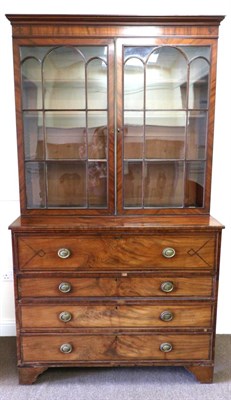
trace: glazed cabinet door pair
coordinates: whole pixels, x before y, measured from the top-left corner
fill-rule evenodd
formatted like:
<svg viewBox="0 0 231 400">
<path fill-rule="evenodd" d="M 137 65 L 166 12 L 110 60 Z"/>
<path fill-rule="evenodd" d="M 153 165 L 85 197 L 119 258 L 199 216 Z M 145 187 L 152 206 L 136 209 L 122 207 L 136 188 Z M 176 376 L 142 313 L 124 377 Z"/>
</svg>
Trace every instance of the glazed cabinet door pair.
<svg viewBox="0 0 231 400">
<path fill-rule="evenodd" d="M 25 39 L 19 40 L 15 52 L 21 72 L 16 74 L 16 80 L 21 89 L 22 96 L 17 98 L 17 106 L 21 115 L 18 122 L 19 143 L 23 137 L 23 157 L 20 157 L 22 213 L 56 213 L 89 215 L 120 214 L 145 214 L 176 212 L 205 213 L 209 205 L 211 156 L 213 119 L 209 117 L 209 110 L 215 106 L 208 97 L 215 90 L 211 60 L 211 42 L 195 39 L 192 46 L 190 39 L 151 39 L 127 38 L 114 40 L 110 39 L 52 39 L 52 43 L 41 39 L 31 46 Z"/>
</svg>

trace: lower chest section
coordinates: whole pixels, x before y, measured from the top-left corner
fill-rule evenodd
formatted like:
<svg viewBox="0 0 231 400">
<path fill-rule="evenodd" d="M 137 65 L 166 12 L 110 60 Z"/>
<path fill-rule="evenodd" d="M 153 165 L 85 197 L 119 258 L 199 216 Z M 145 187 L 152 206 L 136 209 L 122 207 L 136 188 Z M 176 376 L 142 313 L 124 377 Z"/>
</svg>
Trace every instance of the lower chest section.
<svg viewBox="0 0 231 400">
<path fill-rule="evenodd" d="M 220 237 L 217 232 L 182 232 L 177 233 L 131 234 L 93 234 L 75 235 L 56 233 L 52 235 L 25 232 L 14 236 L 14 247 L 16 294 L 16 303 L 18 326 L 19 366 L 36 365 L 150 365 L 170 363 L 212 363 L 214 342 L 215 327 Z"/>
</svg>

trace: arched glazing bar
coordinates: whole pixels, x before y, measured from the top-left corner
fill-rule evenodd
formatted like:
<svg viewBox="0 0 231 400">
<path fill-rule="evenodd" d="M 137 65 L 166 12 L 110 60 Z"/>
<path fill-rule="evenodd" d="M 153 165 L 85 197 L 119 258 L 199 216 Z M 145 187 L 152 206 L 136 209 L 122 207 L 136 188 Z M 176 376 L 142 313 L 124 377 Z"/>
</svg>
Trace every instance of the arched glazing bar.
<svg viewBox="0 0 231 400">
<path fill-rule="evenodd" d="M 199 200 L 191 200 L 190 194 L 193 190 L 188 186 L 199 185 L 199 191 L 203 192 L 204 182 L 205 147 L 207 132 L 207 112 L 202 112 L 203 107 L 199 106 L 199 112 L 190 109 L 195 109 L 195 105 L 191 106 L 190 87 L 192 76 L 192 70 L 202 68 L 194 68 L 195 63 L 204 62 L 208 67 L 210 63 L 206 57 L 201 55 L 194 56 L 195 48 L 190 47 L 163 45 L 152 48 L 130 47 L 124 51 L 124 136 L 123 147 L 124 169 L 124 208 L 131 208 L 203 206 L 203 194 Z M 135 69 L 141 78 L 134 81 L 136 85 L 132 86 Z M 134 106 L 134 95 L 141 97 Z M 131 83 L 131 87 L 129 89 L 129 78 Z M 137 89 L 137 82 L 141 83 Z M 132 100 L 128 101 L 129 95 Z"/>
<path fill-rule="evenodd" d="M 24 117 L 25 167 L 25 171 L 27 183 L 27 201 L 28 207 L 43 208 L 71 207 L 76 208 L 106 208 L 108 199 L 107 185 L 108 177 L 107 161 L 108 135 L 108 95 L 107 46 L 57 46 L 50 48 L 31 48 L 33 52 L 41 54 L 39 58 L 30 54 L 30 48 L 24 49 L 21 65 L 26 64 L 30 59 L 38 64 L 37 68 L 40 78 L 40 102 L 35 101 L 32 106 L 29 93 L 25 94 L 29 102 L 24 108 Z"/>
</svg>

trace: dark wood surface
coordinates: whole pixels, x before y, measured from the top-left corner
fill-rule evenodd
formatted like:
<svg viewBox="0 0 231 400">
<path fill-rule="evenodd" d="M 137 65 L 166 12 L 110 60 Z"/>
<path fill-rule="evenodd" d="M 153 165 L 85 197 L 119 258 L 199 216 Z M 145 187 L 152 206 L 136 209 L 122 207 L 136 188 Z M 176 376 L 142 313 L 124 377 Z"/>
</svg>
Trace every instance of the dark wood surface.
<svg viewBox="0 0 231 400">
<path fill-rule="evenodd" d="M 200 383 L 212 383 L 213 379 L 214 366 L 189 366 L 188 365 L 187 370 L 193 374 Z"/>
<path fill-rule="evenodd" d="M 180 360 L 192 360 L 196 361 L 201 360 L 209 360 L 210 356 L 210 342 L 211 338 L 209 334 L 176 335 L 172 334 L 160 334 L 152 335 L 148 334 L 119 334 L 115 335 L 111 334 L 97 335 L 67 335 L 63 334 L 60 336 L 32 335 L 22 336 L 22 351 L 23 361 L 27 363 L 36 360 L 39 362 L 49 363 L 52 359 L 53 362 L 64 362 L 64 363 L 81 361 L 83 365 L 90 361 L 122 361 L 126 362 L 133 361 L 134 363 L 149 360 L 150 362 L 157 361 Z M 64 343 L 70 343 L 74 350 L 70 353 L 66 354 L 60 353 L 60 346 Z M 160 351 L 160 345 L 166 342 L 171 343 L 173 348 L 169 353 L 164 353 Z"/>
<path fill-rule="evenodd" d="M 21 367 L 23 368 L 18 368 L 19 379 L 19 383 L 22 384 L 30 384 L 34 383 L 40 374 L 47 370 L 47 367 Z"/>
<path fill-rule="evenodd" d="M 147 233 L 141 222 L 137 222 L 134 236 L 124 228 L 123 235 L 113 235 L 106 230 L 100 232 L 90 224 L 90 237 L 87 231 L 87 220 L 83 229 L 84 235 L 79 235 L 81 224 L 72 226 L 71 233 L 65 224 L 55 226 L 54 221 L 50 227 L 48 219 L 45 230 L 42 220 L 40 225 L 20 225 L 20 220 L 11 226 L 13 235 L 15 266 L 16 308 L 19 332 L 18 341 L 20 383 L 32 383 L 46 366 L 70 365 L 74 366 L 111 365 L 166 365 L 183 365 L 190 369 L 201 382 L 211 382 L 214 348 L 219 257 L 221 225 L 211 218 L 193 217 L 183 218 L 180 225 L 170 223 L 171 216 L 164 225 L 151 223 Z M 174 244 L 177 256 L 167 260 L 162 254 L 162 247 Z M 62 260 L 57 255 L 57 249 L 64 245 L 70 246 L 72 257 Z M 170 353 L 160 352 L 160 344 L 167 341 L 172 343 L 173 349 Z M 70 354 L 60 353 L 60 346 L 66 342 L 71 343 L 73 350 Z M 173 282 L 173 290 L 167 294 L 162 291 L 161 284 L 167 281 Z M 61 293 L 58 286 L 63 282 L 68 282 L 72 285 L 69 293 Z M 71 320 L 67 322 L 60 321 L 60 314 L 65 311 L 71 313 Z M 171 321 L 162 321 L 161 314 L 165 311 L 171 312 L 173 317 Z M 78 271 L 77 265 L 83 254 L 87 255 L 81 266 L 88 265 L 85 269 Z M 194 261 L 188 264 L 187 257 L 195 257 Z M 105 243 L 104 250 L 100 251 L 100 243 Z M 186 225 L 186 220 L 192 220 L 190 225 Z M 200 368 L 196 368 L 195 363 L 200 363 Z M 134 262 L 135 271 L 130 270 Z M 40 260 L 45 257 L 45 264 Z M 194 224 L 196 219 L 201 223 Z M 91 251 L 91 240 L 94 247 Z M 148 263 L 152 266 L 147 270 Z M 167 232 L 163 229 L 167 226 Z"/>
<path fill-rule="evenodd" d="M 63 236 L 53 235 L 48 237 L 42 236 L 19 236 L 17 244 L 18 248 L 19 266 L 20 270 L 53 270 L 57 271 L 66 270 L 84 271 L 107 270 L 155 270 L 160 268 L 167 269 L 198 269 L 213 270 L 215 266 L 215 252 L 216 236 L 211 234 L 183 235 L 177 237 L 173 234 L 164 236 L 146 236 L 138 234 L 131 236 L 126 235 L 116 236 Z M 175 256 L 168 259 L 164 257 L 162 253 L 164 249 L 169 247 L 175 249 Z M 70 255 L 67 259 L 62 259 L 57 255 L 60 248 L 66 248 L 70 251 Z"/>
<path fill-rule="evenodd" d="M 41 329 L 45 330 L 50 329 L 65 328 L 69 329 L 74 328 L 135 328 L 157 328 L 161 327 L 168 328 L 186 328 L 190 327 L 203 328 L 210 328 L 212 319 L 212 305 L 205 303 L 191 303 L 177 304 L 169 302 L 158 302 L 158 305 L 151 302 L 141 305 L 139 300 L 136 304 L 132 303 L 120 304 L 118 301 L 113 304 L 105 300 L 103 305 L 98 302 L 90 302 L 87 304 L 80 303 L 74 306 L 73 302 L 67 304 L 65 303 L 57 305 L 52 304 L 46 305 L 23 305 L 21 308 L 21 317 L 22 329 Z M 71 314 L 71 319 L 68 323 L 60 320 L 59 315 L 65 311 Z M 171 312 L 172 316 L 172 320 L 168 321 L 162 321 L 161 314 L 165 311 Z M 36 314 L 40 318 L 33 318 Z"/>
<path fill-rule="evenodd" d="M 48 367 L 62 366 L 183 365 L 201 382 L 212 383 L 213 376 L 217 297 L 222 224 L 209 215 L 211 183 L 218 27 L 224 16 L 142 16 L 46 15 L 6 15 L 12 24 L 13 38 L 19 169 L 21 216 L 9 227 L 12 231 L 16 303 L 19 382 L 25 384 L 33 383 Z M 27 209 L 27 198 L 25 181 L 20 62 L 19 46 L 55 46 L 76 44 L 85 46 L 92 45 L 108 45 L 109 53 L 109 179 L 109 203 L 107 210 L 40 209 Z M 158 208 L 150 210 L 124 210 L 123 204 L 122 143 L 123 102 L 122 47 L 131 44 L 141 45 L 157 45 L 180 46 L 184 45 L 211 46 L 210 94 L 204 203 L 203 207 L 181 208 Z M 175 248 L 176 255 L 167 259 L 161 254 L 165 247 Z M 68 248 L 71 256 L 61 260 L 56 253 L 61 248 Z M 173 282 L 173 291 L 165 293 L 160 287 L 165 281 Z M 70 312 L 72 317 L 70 322 L 60 322 L 60 315 L 63 311 Z M 67 293 L 60 292 L 59 285 L 63 282 L 71 283 L 71 290 Z M 173 319 L 167 322 L 160 319 L 163 311 L 172 311 Z M 73 350 L 67 354 L 60 352 L 60 346 L 65 343 L 71 344 Z M 169 352 L 160 351 L 160 345 L 167 342 L 173 347 Z M 116 65 L 114 57 L 114 40 L 116 40 Z M 114 90 L 115 75 L 117 80 L 116 94 Z M 117 144 L 116 164 L 115 159 L 115 140 Z M 115 101 L 117 113 L 115 125 Z M 115 175 L 118 184 L 115 188 Z"/>
<path fill-rule="evenodd" d="M 19 24 L 28 23 L 29 25 L 45 23 L 49 25 L 56 24 L 74 23 L 76 25 L 80 24 L 89 25 L 91 24 L 96 25 L 101 24 L 104 26 L 108 23 L 122 26 L 127 23 L 140 24 L 142 18 L 142 26 L 146 24 L 160 24 L 160 26 L 171 25 L 184 25 L 188 26 L 193 25 L 193 26 L 200 25 L 219 25 L 224 18 L 224 16 L 220 15 L 177 15 L 173 16 L 169 15 L 165 16 L 139 15 L 110 15 L 74 14 L 6 14 L 6 17 L 10 20 L 12 24 Z"/>
<path fill-rule="evenodd" d="M 66 233 L 74 231 L 75 233 L 80 232 L 84 235 L 84 232 L 92 232 L 96 233 L 103 232 L 109 232 L 111 233 L 119 231 L 130 233 L 142 232 L 143 233 L 166 232 L 170 231 L 175 232 L 189 232 L 200 231 L 204 232 L 220 230 L 225 227 L 223 225 L 210 215 L 190 216 L 176 216 L 172 215 L 164 216 L 129 216 L 123 217 L 119 216 L 89 217 L 70 217 L 58 216 L 52 217 L 36 216 L 30 215 L 32 216 L 24 216 L 20 217 L 13 222 L 9 227 L 15 232 L 23 232 L 36 231 L 45 233 L 49 231 L 56 232 L 56 231 Z"/>
<path fill-rule="evenodd" d="M 14 42 L 15 97 L 16 101 L 19 166 L 20 195 L 21 215 L 32 215 L 104 215 L 125 214 L 129 215 L 176 214 L 209 214 L 210 203 L 212 158 L 216 78 L 216 63 L 218 28 L 224 16 L 143 16 L 141 24 L 140 16 L 70 15 L 16 15 L 10 14 L 6 16 L 12 23 Z M 20 60 L 19 49 L 21 45 L 29 45 L 58 45 L 83 45 L 100 44 L 109 45 L 108 109 L 109 151 L 109 186 L 108 190 L 109 198 L 108 206 L 105 210 L 101 209 L 67 209 L 27 209 L 27 202 L 23 150 L 23 123 L 22 114 Z M 152 45 L 186 45 L 211 46 L 212 58 L 210 76 L 210 93 L 208 131 L 206 158 L 206 172 L 204 202 L 203 207 L 191 207 L 187 208 L 181 207 L 160 207 L 140 210 L 123 208 L 123 192 L 122 155 L 123 109 L 122 46 L 131 44 L 131 39 L 139 37 L 139 45 L 150 45 L 152 39 Z M 115 171 L 114 154 L 114 139 L 117 143 L 117 171 Z M 113 43 L 115 38 L 119 38 L 116 45 L 116 63 L 114 59 L 115 49 Z M 117 191 L 118 204 L 114 204 L 115 191 Z M 115 125 L 115 100 L 117 104 L 117 113 Z M 116 173 L 117 175 L 117 187 L 114 186 Z M 116 75 L 117 82 L 115 91 L 114 83 Z"/>
<path fill-rule="evenodd" d="M 199 274 L 201 275 L 192 274 L 187 276 L 174 272 L 174 274 L 169 272 L 156 277 L 157 273 L 146 273 L 141 276 L 137 273 L 127 271 L 124 273 L 113 273 L 99 274 L 95 276 L 91 272 L 90 276 L 82 273 L 76 277 L 76 274 L 68 274 L 64 272 L 59 276 L 53 276 L 53 273 L 39 277 L 35 274 L 23 274 L 18 277 L 18 292 L 21 299 L 25 301 L 26 298 L 34 298 L 36 292 L 36 298 L 50 297 L 61 298 L 65 299 L 71 297 L 86 298 L 99 297 L 103 298 L 108 297 L 164 297 L 168 298 L 175 297 L 185 297 L 202 298 L 207 299 L 213 296 L 213 282 L 214 278 L 209 274 Z M 62 293 L 59 289 L 59 285 L 67 280 L 71 284 L 71 290 L 67 293 Z M 166 293 L 161 289 L 161 285 L 165 282 L 172 282 L 174 289 L 170 292 Z"/>
</svg>

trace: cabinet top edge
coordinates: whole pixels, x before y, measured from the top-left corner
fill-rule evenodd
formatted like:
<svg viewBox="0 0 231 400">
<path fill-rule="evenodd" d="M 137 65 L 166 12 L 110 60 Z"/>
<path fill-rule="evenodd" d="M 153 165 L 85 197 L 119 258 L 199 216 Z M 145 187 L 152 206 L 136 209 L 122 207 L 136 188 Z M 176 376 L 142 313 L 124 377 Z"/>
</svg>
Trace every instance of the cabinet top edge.
<svg viewBox="0 0 231 400">
<path fill-rule="evenodd" d="M 218 26 L 225 17 L 224 15 L 173 15 L 165 16 L 161 15 L 157 16 L 147 15 L 102 15 L 82 14 L 78 15 L 64 14 L 6 14 L 6 17 L 13 25 L 18 24 L 55 24 L 59 23 L 64 24 L 73 24 L 79 25 L 83 24 L 102 25 L 110 24 L 111 25 L 135 25 L 139 24 L 158 25 L 214 25 Z"/>
<path fill-rule="evenodd" d="M 192 216 L 188 217 L 180 216 L 136 217 L 112 217 L 102 217 L 48 217 L 20 217 L 10 225 L 9 229 L 16 231 L 32 230 L 35 231 L 56 231 L 54 230 L 71 232 L 75 231 L 88 232 L 92 231 L 105 232 L 135 232 L 139 231 L 145 233 L 161 230 L 168 231 L 178 230 L 182 231 L 199 230 L 207 230 L 211 231 L 224 229 L 223 225 L 211 216 Z"/>
</svg>

